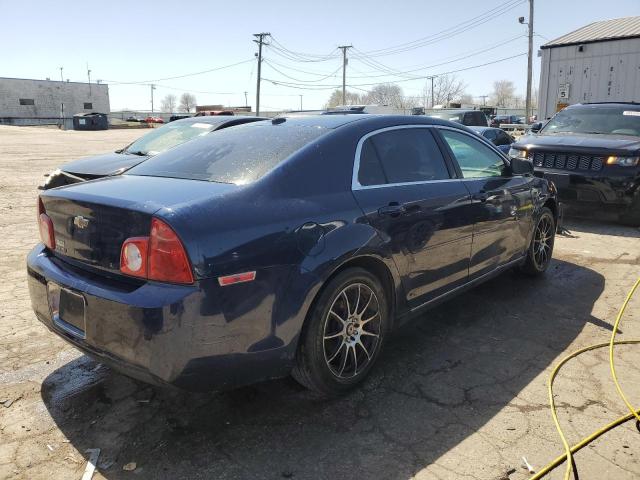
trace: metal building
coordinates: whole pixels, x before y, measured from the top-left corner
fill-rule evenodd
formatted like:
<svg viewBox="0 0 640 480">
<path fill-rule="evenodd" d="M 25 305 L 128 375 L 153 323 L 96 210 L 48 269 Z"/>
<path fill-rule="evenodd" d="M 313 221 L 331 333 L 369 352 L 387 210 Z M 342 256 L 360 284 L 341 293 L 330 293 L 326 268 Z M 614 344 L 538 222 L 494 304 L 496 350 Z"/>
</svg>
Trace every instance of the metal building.
<svg viewBox="0 0 640 480">
<path fill-rule="evenodd" d="M 0 124 L 23 125 L 62 124 L 69 128 L 74 115 L 80 113 L 97 112 L 110 114 L 108 84 L 70 82 L 9 78 L 0 77 Z"/>
<path fill-rule="evenodd" d="M 595 22 L 542 45 L 539 54 L 542 58 L 539 88 L 539 118 L 543 120 L 568 105 L 583 102 L 632 101 L 640 101 L 640 16 Z"/>
</svg>

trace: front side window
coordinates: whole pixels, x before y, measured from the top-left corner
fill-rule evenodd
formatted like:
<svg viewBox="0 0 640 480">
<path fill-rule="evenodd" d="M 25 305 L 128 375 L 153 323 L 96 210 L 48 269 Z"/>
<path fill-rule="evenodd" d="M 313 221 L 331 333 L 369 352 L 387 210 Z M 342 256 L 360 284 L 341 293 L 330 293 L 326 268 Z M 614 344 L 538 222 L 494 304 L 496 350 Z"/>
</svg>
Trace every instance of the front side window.
<svg viewBox="0 0 640 480">
<path fill-rule="evenodd" d="M 501 156 L 485 145 L 480 141 L 465 134 L 449 130 L 442 129 L 441 133 L 451 150 L 460 167 L 464 178 L 478 178 L 503 176 L 504 172 L 505 164 Z"/>
<path fill-rule="evenodd" d="M 403 128 L 378 133 L 366 139 L 362 145 L 358 175 L 358 181 L 360 185 L 365 186 L 419 182 L 446 179 L 450 178 L 444 159 L 431 132 L 424 128 Z"/>
</svg>

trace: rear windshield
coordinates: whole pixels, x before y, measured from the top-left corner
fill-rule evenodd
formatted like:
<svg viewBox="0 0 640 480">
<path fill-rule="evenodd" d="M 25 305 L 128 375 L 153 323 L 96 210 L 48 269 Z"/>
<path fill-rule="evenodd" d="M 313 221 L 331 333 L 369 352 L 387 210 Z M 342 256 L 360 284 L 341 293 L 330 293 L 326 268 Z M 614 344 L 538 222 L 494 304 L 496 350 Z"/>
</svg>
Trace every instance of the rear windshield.
<svg viewBox="0 0 640 480">
<path fill-rule="evenodd" d="M 205 137 L 186 143 L 144 162 L 128 171 L 129 175 L 168 177 L 238 184 L 245 184 L 259 179 L 289 156 L 327 131 L 324 127 L 288 127 L 284 125 L 272 126 L 269 121 L 269 125 L 248 124 L 217 131 Z"/>
<path fill-rule="evenodd" d="M 178 122 L 165 125 L 145 135 L 128 146 L 123 152 L 138 155 L 155 155 L 198 136 L 204 135 L 212 131 L 218 125 L 201 122 Z"/>
</svg>

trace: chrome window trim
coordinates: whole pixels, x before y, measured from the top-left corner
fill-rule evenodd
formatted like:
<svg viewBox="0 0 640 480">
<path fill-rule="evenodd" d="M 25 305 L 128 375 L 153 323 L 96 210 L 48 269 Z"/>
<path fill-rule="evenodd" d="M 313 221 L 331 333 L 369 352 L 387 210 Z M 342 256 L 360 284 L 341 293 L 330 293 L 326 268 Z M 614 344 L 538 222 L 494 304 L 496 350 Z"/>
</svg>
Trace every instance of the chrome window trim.
<svg viewBox="0 0 640 480">
<path fill-rule="evenodd" d="M 363 143 L 372 136 L 389 131 L 420 128 L 421 129 L 433 129 L 435 125 L 408 124 L 410 125 L 399 125 L 381 128 L 363 135 L 358 142 L 356 149 L 352 175 L 352 191 L 374 189 L 391 187 L 415 185 L 460 181 L 463 179 L 453 178 L 434 180 L 427 180 L 412 182 L 391 183 L 374 185 L 360 185 L 358 178 L 360 164 L 360 160 Z M 448 170 L 443 153 L 442 157 L 445 162 L 445 168 Z M 441 148 L 436 144 L 439 150 Z"/>
</svg>

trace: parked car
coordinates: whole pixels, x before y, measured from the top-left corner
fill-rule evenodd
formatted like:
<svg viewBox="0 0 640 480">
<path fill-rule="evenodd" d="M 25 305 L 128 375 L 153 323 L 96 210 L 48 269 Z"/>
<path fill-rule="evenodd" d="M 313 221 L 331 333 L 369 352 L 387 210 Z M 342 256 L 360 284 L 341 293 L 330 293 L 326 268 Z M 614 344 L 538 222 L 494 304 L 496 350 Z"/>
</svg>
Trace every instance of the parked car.
<svg viewBox="0 0 640 480">
<path fill-rule="evenodd" d="M 503 153 L 508 154 L 511 144 L 515 142 L 515 139 L 510 135 L 501 129 L 490 127 L 479 127 L 473 126 L 469 128 L 474 131 L 491 142 Z"/>
<path fill-rule="evenodd" d="M 497 115 L 493 117 L 490 123 L 490 127 L 499 128 L 501 124 L 524 124 L 523 120 L 524 119 L 516 115 Z"/>
<path fill-rule="evenodd" d="M 568 213 L 613 219 L 625 224 L 640 226 L 640 103 L 613 103 L 591 103 L 572 105 L 559 112 L 544 125 L 535 123 L 532 127 L 532 134 L 521 138 L 513 144 L 509 156 L 528 159 L 533 162 L 536 174 L 552 180 L 558 189 L 561 200 L 566 204 Z"/>
<path fill-rule="evenodd" d="M 482 111 L 478 110 L 450 109 L 442 109 L 440 110 L 434 110 L 426 115 L 433 118 L 437 118 L 451 121 L 468 126 L 489 126 L 486 115 Z"/>
<path fill-rule="evenodd" d="M 189 118 L 172 122 L 143 136 L 129 145 L 114 152 L 86 158 L 68 163 L 49 174 L 41 189 L 48 189 L 111 175 L 117 175 L 161 152 L 192 139 L 208 133 L 236 125 L 263 120 L 264 118 L 247 116 L 230 118 L 224 117 L 207 117 Z"/>
<path fill-rule="evenodd" d="M 165 122 L 164 121 L 161 117 L 153 116 L 147 116 L 144 120 L 144 122 L 149 123 L 155 123 L 162 124 Z"/>
<path fill-rule="evenodd" d="M 56 334 L 98 360 L 138 379 L 190 389 L 224 389 L 292 374 L 301 384 L 325 394 L 339 394 L 357 385 L 370 372 L 391 329 L 433 305 L 515 266 L 532 275 L 546 271 L 552 254 L 558 206 L 553 188 L 546 180 L 531 175 L 531 162 L 516 158 L 510 161 L 491 144 L 461 125 L 427 117 L 362 115 L 322 115 L 251 123 L 207 135 L 164 152 L 121 175 L 43 192 L 39 196 L 39 222 L 42 241 L 27 256 L 29 293 L 37 318 Z"/>
<path fill-rule="evenodd" d="M 130 116 L 125 120 L 128 122 L 140 122 L 144 121 L 144 120 L 138 117 L 134 116 Z"/>
</svg>

